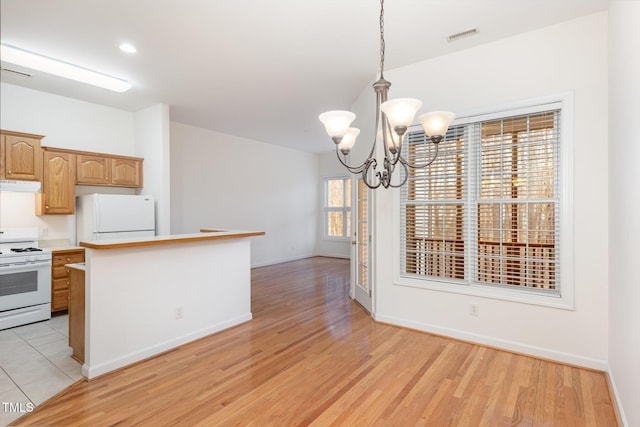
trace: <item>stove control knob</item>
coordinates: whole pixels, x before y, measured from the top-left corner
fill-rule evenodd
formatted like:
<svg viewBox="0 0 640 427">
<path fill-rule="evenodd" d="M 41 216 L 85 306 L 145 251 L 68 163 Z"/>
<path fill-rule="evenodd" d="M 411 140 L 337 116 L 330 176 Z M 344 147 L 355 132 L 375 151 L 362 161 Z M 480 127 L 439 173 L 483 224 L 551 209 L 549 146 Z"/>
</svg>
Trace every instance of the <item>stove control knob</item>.
<svg viewBox="0 0 640 427">
<path fill-rule="evenodd" d="M 34 262 L 36 261 L 36 257 L 34 256 L 28 256 L 27 259 L 28 262 Z"/>
</svg>

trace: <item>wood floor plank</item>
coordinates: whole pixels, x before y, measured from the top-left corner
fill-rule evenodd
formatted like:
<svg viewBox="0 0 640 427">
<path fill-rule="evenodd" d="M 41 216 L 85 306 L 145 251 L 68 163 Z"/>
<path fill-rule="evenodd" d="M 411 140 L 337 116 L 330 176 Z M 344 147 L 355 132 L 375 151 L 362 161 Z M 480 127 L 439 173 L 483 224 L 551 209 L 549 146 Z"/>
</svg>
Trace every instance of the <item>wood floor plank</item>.
<svg viewBox="0 0 640 427">
<path fill-rule="evenodd" d="M 574 367 L 374 322 L 362 308 L 348 298 L 349 264 L 346 260 L 316 257 L 252 270 L 252 306 L 253 320 L 88 382 L 77 383 L 17 421 L 14 425 L 61 426 L 333 426 L 616 426 L 616 420 L 604 373 Z"/>
</svg>

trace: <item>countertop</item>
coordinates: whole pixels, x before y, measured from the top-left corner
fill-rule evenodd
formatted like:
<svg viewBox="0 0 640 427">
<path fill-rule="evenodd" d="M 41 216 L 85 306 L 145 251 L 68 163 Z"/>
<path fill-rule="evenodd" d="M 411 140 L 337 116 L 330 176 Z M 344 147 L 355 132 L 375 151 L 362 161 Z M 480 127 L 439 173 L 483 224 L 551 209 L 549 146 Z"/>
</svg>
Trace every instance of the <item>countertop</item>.
<svg viewBox="0 0 640 427">
<path fill-rule="evenodd" d="M 69 239 L 42 240 L 42 239 L 38 241 L 38 247 L 41 248 L 49 249 L 56 252 L 75 251 L 85 249 L 79 246 L 69 244 Z"/>
<path fill-rule="evenodd" d="M 85 263 L 74 263 L 70 264 L 66 264 L 65 267 L 68 268 L 80 270 L 85 271 L 86 269 Z"/>
<path fill-rule="evenodd" d="M 171 244 L 188 242 L 214 240 L 221 239 L 240 238 L 256 236 L 261 236 L 266 233 L 261 231 L 228 230 L 202 229 L 200 233 L 169 235 L 124 239 L 118 239 L 88 242 L 79 242 L 79 246 L 92 249 L 112 249 Z"/>
</svg>

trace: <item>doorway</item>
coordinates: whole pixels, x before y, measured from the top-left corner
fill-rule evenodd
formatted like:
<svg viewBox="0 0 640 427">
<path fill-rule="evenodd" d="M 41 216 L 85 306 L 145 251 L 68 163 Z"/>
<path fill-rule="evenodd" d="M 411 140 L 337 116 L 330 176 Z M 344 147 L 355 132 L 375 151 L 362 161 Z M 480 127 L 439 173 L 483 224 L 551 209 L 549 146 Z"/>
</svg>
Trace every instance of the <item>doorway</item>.
<svg viewBox="0 0 640 427">
<path fill-rule="evenodd" d="M 352 215 L 353 224 L 352 225 L 353 235 L 351 255 L 351 277 L 354 284 L 354 299 L 373 316 L 372 294 L 373 290 L 371 272 L 371 262 L 372 248 L 371 229 L 372 225 L 371 216 L 371 195 L 372 193 L 361 178 L 354 178 L 357 191 L 353 192 L 354 201 L 351 205 L 355 207 L 355 215 Z"/>
</svg>

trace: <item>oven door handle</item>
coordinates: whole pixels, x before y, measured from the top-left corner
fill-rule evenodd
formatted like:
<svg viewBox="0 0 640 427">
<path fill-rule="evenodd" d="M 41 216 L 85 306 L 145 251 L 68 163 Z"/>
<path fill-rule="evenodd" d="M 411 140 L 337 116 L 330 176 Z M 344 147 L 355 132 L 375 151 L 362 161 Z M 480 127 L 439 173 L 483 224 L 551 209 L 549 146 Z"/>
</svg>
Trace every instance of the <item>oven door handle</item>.
<svg viewBox="0 0 640 427">
<path fill-rule="evenodd" d="M 51 262 L 40 262 L 36 264 L 33 263 L 5 266 L 0 267 L 0 275 L 10 273 L 27 272 L 41 269 L 43 267 L 51 267 Z"/>
</svg>

